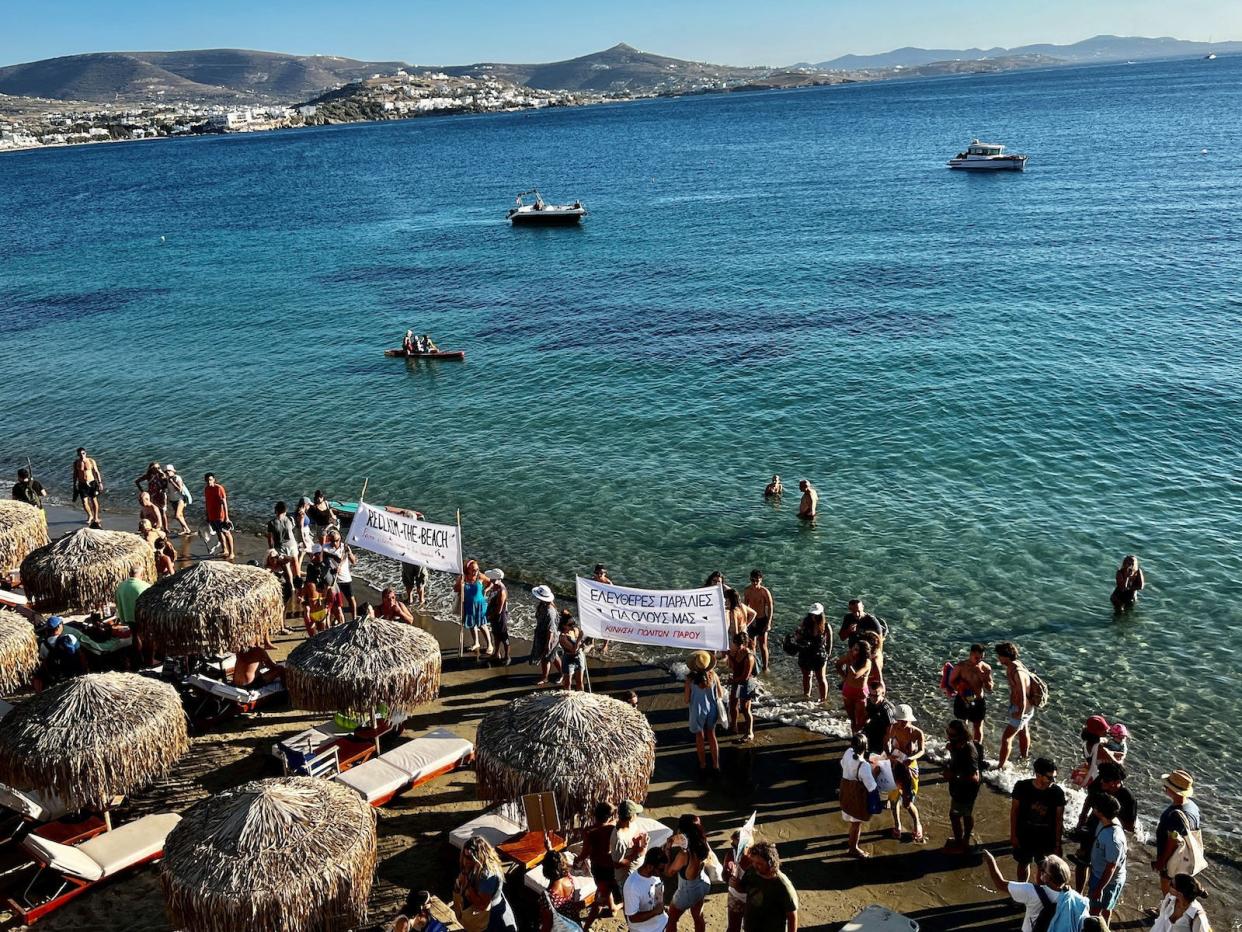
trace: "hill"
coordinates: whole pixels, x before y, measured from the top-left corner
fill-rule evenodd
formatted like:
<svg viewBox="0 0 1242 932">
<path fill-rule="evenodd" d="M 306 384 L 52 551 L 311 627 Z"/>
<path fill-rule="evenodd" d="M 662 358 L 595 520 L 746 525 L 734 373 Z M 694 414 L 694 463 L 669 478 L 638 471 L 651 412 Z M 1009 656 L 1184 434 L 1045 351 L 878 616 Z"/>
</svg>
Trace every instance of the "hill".
<svg viewBox="0 0 1242 932">
<path fill-rule="evenodd" d="M 18 96 L 103 102 L 161 99 L 171 101 L 288 101 L 308 98 L 328 88 L 403 66 L 402 62 L 369 62 L 329 56 L 302 56 L 247 50 L 214 49 L 171 52 L 104 52 L 54 58 L 0 68 L 0 93 Z"/>
<path fill-rule="evenodd" d="M 725 66 L 682 60 L 643 52 L 623 43 L 606 50 L 563 61 L 537 64 L 514 64 L 490 62 L 420 69 L 457 76 L 490 77 L 513 84 L 542 89 L 607 93 L 628 92 L 638 94 L 684 91 L 742 84 L 769 73 L 767 68 Z"/>
<path fill-rule="evenodd" d="M 816 68 L 851 71 L 896 68 L 909 68 L 956 60 L 979 60 L 1003 58 L 1027 59 L 1037 56 L 1071 64 L 1185 57 L 1202 57 L 1210 52 L 1223 53 L 1242 52 L 1242 42 L 1204 43 L 1165 37 L 1155 38 L 1100 35 L 1075 43 L 1066 45 L 1036 44 L 1007 49 L 998 47 L 989 49 L 929 49 L 907 47 L 873 55 L 847 55 L 812 65 Z"/>
</svg>

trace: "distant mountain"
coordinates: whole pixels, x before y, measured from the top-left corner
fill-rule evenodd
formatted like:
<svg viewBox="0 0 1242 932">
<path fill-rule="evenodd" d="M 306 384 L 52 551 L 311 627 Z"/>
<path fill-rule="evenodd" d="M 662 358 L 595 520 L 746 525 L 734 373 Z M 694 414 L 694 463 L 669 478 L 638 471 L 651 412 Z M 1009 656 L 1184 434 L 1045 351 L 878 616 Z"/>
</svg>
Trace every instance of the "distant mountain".
<svg viewBox="0 0 1242 932">
<path fill-rule="evenodd" d="M 1076 64 L 1086 63 L 1204 56 L 1210 52 L 1221 53 L 1242 52 L 1242 42 L 1205 43 L 1169 38 L 1123 37 L 1101 35 L 1068 45 L 1036 44 L 1012 48 L 972 49 L 927 49 L 908 47 L 873 55 L 846 55 L 811 66 L 819 69 L 858 71 L 899 67 L 908 68 L 955 60 L 976 60 L 1038 56 Z"/>
<path fill-rule="evenodd" d="M 623 43 L 606 50 L 559 62 L 536 64 L 511 64 L 490 62 L 418 69 L 422 71 L 442 72 L 454 76 L 493 77 L 513 84 L 548 90 L 586 91 L 602 93 L 612 92 L 653 93 L 739 84 L 768 73 L 771 69 L 727 66 L 687 61 L 643 52 Z"/>
<path fill-rule="evenodd" d="M 101 52 L 50 59 L 0 68 L 0 93 L 18 96 L 102 102 L 161 99 L 179 101 L 286 101 L 305 99 L 324 90 L 380 72 L 391 72 L 405 65 L 400 62 L 369 62 L 328 56 L 303 56 L 248 50 L 213 49 L 170 52 Z"/>
</svg>

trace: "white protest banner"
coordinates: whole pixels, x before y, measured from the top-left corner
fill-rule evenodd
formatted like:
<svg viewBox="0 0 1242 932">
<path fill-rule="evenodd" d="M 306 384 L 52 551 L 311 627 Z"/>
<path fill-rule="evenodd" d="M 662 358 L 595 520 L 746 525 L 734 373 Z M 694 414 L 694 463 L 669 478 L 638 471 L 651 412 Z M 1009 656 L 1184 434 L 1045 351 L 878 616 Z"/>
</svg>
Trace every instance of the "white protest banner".
<svg viewBox="0 0 1242 932">
<path fill-rule="evenodd" d="M 577 595 L 580 623 L 585 634 L 602 639 L 683 649 L 725 650 L 728 646 L 727 622 L 722 589 L 718 587 L 684 590 L 642 590 L 602 583 L 589 579 L 577 577 Z"/>
<path fill-rule="evenodd" d="M 419 564 L 433 570 L 456 573 L 462 572 L 459 541 L 459 530 L 458 526 L 431 524 L 408 515 L 377 508 L 360 501 L 350 527 L 348 542 L 355 546 L 388 556 L 403 562 Z"/>
</svg>

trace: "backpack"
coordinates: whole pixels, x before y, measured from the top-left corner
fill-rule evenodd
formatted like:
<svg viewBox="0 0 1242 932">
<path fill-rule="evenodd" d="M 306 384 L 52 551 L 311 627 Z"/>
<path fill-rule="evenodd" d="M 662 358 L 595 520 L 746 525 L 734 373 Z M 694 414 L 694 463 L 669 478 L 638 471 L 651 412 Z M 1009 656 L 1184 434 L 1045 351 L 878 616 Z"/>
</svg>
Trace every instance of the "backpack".
<svg viewBox="0 0 1242 932">
<path fill-rule="evenodd" d="M 1050 692 L 1046 683 L 1034 672 L 1026 668 L 1029 678 L 1029 683 L 1027 691 L 1027 700 L 1033 708 L 1042 710 L 1048 706 L 1050 699 Z"/>
<path fill-rule="evenodd" d="M 1050 928 L 1057 909 L 1058 902 L 1048 898 L 1042 884 L 1036 883 L 1034 887 L 1038 898 L 1042 906 L 1041 911 L 1032 925 L 1032 932 L 1047 932 Z"/>
</svg>

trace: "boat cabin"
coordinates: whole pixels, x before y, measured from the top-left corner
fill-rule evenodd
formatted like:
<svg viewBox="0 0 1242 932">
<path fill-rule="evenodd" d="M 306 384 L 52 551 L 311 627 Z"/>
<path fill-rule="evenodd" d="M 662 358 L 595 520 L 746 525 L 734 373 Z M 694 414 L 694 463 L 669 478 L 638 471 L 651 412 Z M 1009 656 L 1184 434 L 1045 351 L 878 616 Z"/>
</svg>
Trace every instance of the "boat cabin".
<svg viewBox="0 0 1242 932">
<path fill-rule="evenodd" d="M 981 143 L 975 139 L 967 149 L 967 155 L 973 156 L 992 157 L 1002 156 L 1004 153 L 1004 145 Z"/>
</svg>

